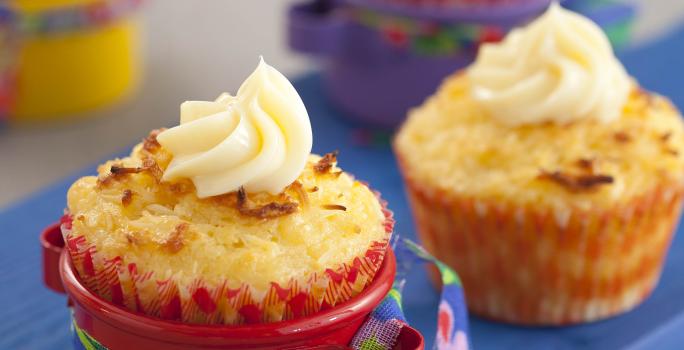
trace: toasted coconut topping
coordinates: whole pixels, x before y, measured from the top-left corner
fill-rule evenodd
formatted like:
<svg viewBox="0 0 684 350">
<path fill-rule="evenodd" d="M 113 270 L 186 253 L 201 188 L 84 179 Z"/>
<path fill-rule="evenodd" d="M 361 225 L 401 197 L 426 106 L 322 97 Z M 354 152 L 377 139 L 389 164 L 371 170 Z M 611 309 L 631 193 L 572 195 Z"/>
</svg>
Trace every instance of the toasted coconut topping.
<svg viewBox="0 0 684 350">
<path fill-rule="evenodd" d="M 175 194 L 181 194 L 186 193 L 192 191 L 192 184 L 185 181 L 179 181 L 181 182 L 176 182 L 171 184 L 168 186 L 169 190 L 170 191 Z"/>
<path fill-rule="evenodd" d="M 248 202 L 247 196 L 242 186 L 237 193 L 237 209 L 242 215 L 255 217 L 263 219 L 273 218 L 290 214 L 296 211 L 298 207 L 297 203 L 288 201 L 283 203 L 272 202 L 261 206 L 251 207 Z"/>
<path fill-rule="evenodd" d="M 143 167 L 125 167 L 116 165 L 112 165 L 110 169 L 110 173 L 114 175 L 121 175 L 139 173 L 145 170 L 145 168 Z"/>
<path fill-rule="evenodd" d="M 138 173 L 144 170 L 142 167 L 125 167 L 118 165 L 111 165 L 109 173 L 103 176 L 98 177 L 97 182 L 97 186 L 105 186 L 116 180 L 121 178 L 127 175 L 132 174 Z"/>
<path fill-rule="evenodd" d="M 150 153 L 154 153 L 162 146 L 158 143 L 157 138 L 158 134 L 159 134 L 165 130 L 166 129 L 162 128 L 160 129 L 152 130 L 149 134 L 143 141 L 143 149 L 148 152 Z"/>
<path fill-rule="evenodd" d="M 678 156 L 679 154 L 679 152 L 677 150 L 669 148 L 665 149 L 665 152 L 670 155 L 674 156 Z"/>
<path fill-rule="evenodd" d="M 337 161 L 337 156 L 339 152 L 335 151 L 330 153 L 325 154 L 317 163 L 313 165 L 313 168 L 316 173 L 322 174 L 327 173 L 331 170 L 333 166 Z"/>
<path fill-rule="evenodd" d="M 621 131 L 614 134 L 614 136 L 615 140 L 620 143 L 627 143 L 631 141 L 631 137 L 628 133 Z"/>
<path fill-rule="evenodd" d="M 121 201 L 123 206 L 125 207 L 131 204 L 133 196 L 133 192 L 129 189 L 125 189 L 122 195 Z"/>
<path fill-rule="evenodd" d="M 315 192 L 317 192 L 319 190 L 318 186 L 313 186 L 315 187 L 310 188 L 308 191 L 312 193 Z"/>
<path fill-rule="evenodd" d="M 163 171 L 162 170 L 153 158 L 148 157 L 143 160 L 143 169 L 149 172 L 157 181 L 158 182 L 160 181 L 163 175 Z"/>
<path fill-rule="evenodd" d="M 186 223 L 182 223 L 177 225 L 164 242 L 161 243 L 161 247 L 166 251 L 172 254 L 179 252 L 184 246 L 184 237 L 187 233 L 190 225 Z"/>
<path fill-rule="evenodd" d="M 293 189 L 297 194 L 299 198 L 300 202 L 304 206 L 308 205 L 308 195 L 306 191 L 304 189 L 302 183 L 297 180 L 296 180 L 288 187 Z"/>
<path fill-rule="evenodd" d="M 660 140 L 664 142 L 666 142 L 671 138 L 672 134 L 672 133 L 668 131 L 660 136 Z"/>
<path fill-rule="evenodd" d="M 322 204 L 322 208 L 329 210 L 337 210 L 346 211 L 347 209 L 345 206 L 337 204 L 324 204 L 323 206 Z"/>
<path fill-rule="evenodd" d="M 154 177 L 158 183 L 161 179 L 163 172 L 154 159 L 150 157 L 143 158 L 143 165 L 139 167 L 126 167 L 119 165 L 112 165 L 110 168 L 110 173 L 106 175 L 99 177 L 97 181 L 99 187 L 110 184 L 111 182 L 122 178 L 131 174 L 137 174 L 143 172 L 147 172 Z"/>
<path fill-rule="evenodd" d="M 579 175 L 563 173 L 559 171 L 550 172 L 542 171 L 538 178 L 544 180 L 550 180 L 560 185 L 573 192 L 592 190 L 602 185 L 614 183 L 614 178 L 608 175 L 592 174 L 585 174 Z"/>
<path fill-rule="evenodd" d="M 588 171 L 593 171 L 594 165 L 594 159 L 588 158 L 581 158 L 577 160 L 576 165 L 581 168 Z"/>
</svg>

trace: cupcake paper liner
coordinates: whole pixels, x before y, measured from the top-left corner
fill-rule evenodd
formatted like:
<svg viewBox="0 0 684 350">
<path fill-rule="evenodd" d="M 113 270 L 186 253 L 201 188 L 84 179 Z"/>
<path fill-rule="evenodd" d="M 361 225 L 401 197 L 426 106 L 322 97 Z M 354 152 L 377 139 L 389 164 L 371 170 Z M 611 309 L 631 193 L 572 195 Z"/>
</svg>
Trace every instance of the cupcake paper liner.
<svg viewBox="0 0 684 350">
<path fill-rule="evenodd" d="M 306 316 L 330 308 L 355 296 L 371 283 L 383 260 L 394 225 L 393 213 L 387 209 L 387 203 L 380 199 L 385 217 L 384 227 L 388 237 L 381 241 L 372 242 L 365 253 L 337 266 L 315 273 L 307 278 L 293 278 L 283 285 L 273 282 L 265 292 L 246 284 L 231 289 L 227 280 L 217 285 L 211 285 L 199 278 L 188 285 L 180 285 L 172 279 L 160 280 L 155 277 L 155 271 L 142 271 L 133 263 L 128 263 L 121 257 L 107 258 L 98 253 L 97 248 L 83 236 L 72 230 L 71 217 L 66 214 L 62 219 L 61 229 L 73 264 L 82 283 L 95 294 L 113 303 L 150 316 L 189 323 L 237 325 L 274 322 Z"/>
<path fill-rule="evenodd" d="M 625 312 L 637 306 L 648 296 L 656 285 L 681 212 L 684 193 L 683 184 L 664 184 L 640 196 L 610 208 L 589 211 L 571 208 L 562 216 L 540 205 L 520 206 L 512 203 L 465 198 L 433 189 L 406 179 L 407 189 L 420 238 L 426 249 L 455 269 L 464 283 L 469 309 L 476 314 L 486 318 L 518 324 L 535 325 L 561 325 L 594 321 Z"/>
</svg>

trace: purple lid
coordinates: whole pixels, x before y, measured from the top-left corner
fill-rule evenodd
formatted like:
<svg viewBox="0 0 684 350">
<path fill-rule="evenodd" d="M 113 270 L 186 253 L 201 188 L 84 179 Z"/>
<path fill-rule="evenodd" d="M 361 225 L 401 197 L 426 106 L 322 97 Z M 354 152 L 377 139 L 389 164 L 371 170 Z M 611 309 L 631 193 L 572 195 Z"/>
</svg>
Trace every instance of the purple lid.
<svg viewBox="0 0 684 350">
<path fill-rule="evenodd" d="M 398 15 L 423 19 L 441 21 L 474 21 L 486 23 L 507 23 L 516 22 L 529 17 L 532 14 L 540 12 L 547 8 L 552 0 L 513 0 L 502 3 L 476 4 L 428 4 L 420 5 L 413 3 L 404 3 L 388 0 L 342 0 L 342 2 L 355 6 Z"/>
</svg>

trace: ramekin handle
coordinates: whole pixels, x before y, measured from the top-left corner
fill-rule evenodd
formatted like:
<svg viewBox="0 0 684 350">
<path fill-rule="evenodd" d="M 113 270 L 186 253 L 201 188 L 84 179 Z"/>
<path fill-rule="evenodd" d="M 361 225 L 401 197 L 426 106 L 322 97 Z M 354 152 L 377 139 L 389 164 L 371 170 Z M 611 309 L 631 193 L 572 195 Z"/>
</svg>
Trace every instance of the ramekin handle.
<svg viewBox="0 0 684 350">
<path fill-rule="evenodd" d="M 40 238 L 42 258 L 43 278 L 44 284 L 50 289 L 59 293 L 65 293 L 59 271 L 59 260 L 64 248 L 64 242 L 59 223 L 56 223 L 49 226 L 41 233 Z"/>
</svg>

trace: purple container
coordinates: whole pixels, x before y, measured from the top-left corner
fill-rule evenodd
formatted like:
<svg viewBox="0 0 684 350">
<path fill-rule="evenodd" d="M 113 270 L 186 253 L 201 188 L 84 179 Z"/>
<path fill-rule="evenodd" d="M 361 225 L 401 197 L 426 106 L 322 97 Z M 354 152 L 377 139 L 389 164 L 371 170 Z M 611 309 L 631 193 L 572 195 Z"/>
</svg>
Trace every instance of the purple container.
<svg viewBox="0 0 684 350">
<path fill-rule="evenodd" d="M 454 7 L 434 7 L 398 4 L 368 0 L 327 1 L 320 0 L 293 6 L 289 13 L 289 45 L 296 51 L 319 56 L 325 59 L 323 74 L 324 87 L 332 102 L 342 110 L 349 118 L 364 124 L 391 128 L 399 125 L 410 108 L 418 105 L 431 94 L 445 77 L 464 67 L 473 60 L 478 46 L 483 42 L 499 40 L 511 27 L 527 22 L 545 10 L 551 0 L 518 0 L 509 5 Z"/>
</svg>

